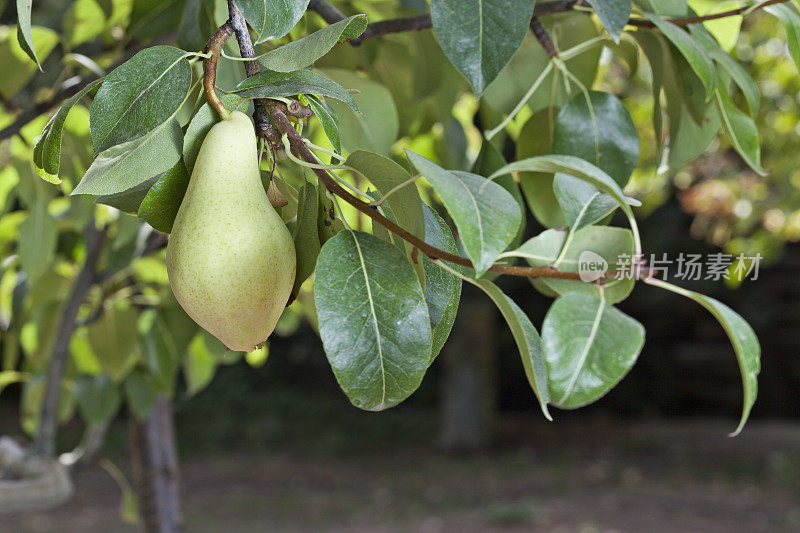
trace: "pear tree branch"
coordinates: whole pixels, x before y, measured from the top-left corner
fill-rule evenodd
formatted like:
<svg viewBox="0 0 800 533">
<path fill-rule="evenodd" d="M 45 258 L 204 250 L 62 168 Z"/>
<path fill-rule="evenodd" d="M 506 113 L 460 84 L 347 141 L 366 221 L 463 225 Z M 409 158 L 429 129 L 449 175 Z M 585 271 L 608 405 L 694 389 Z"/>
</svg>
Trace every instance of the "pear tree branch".
<svg viewBox="0 0 800 533">
<path fill-rule="evenodd" d="M 325 169 L 313 168 L 314 172 L 326 189 L 340 198 L 371 219 L 410 244 L 428 257 L 443 260 L 469 268 L 473 268 L 472 262 L 465 258 L 434 247 L 382 215 L 375 206 L 361 200 L 345 189 Z M 258 135 L 268 140 L 275 151 L 283 147 L 282 138 L 285 134 L 289 140 L 291 152 L 297 157 L 309 163 L 316 164 L 317 159 L 300 134 L 293 126 L 290 120 L 287 106 L 282 102 L 269 99 L 263 99 L 272 124 L 270 128 L 257 128 Z M 566 272 L 550 267 L 530 267 L 496 264 L 488 270 L 502 274 L 529 277 L 554 278 L 576 280 L 580 279 L 579 274 L 574 272 Z M 205 60 L 207 76 L 210 69 L 207 65 L 215 65 L 225 43 L 224 40 L 212 38 L 207 47 L 210 57 Z M 204 83 L 209 102 L 217 98 L 214 92 L 214 83 Z M 253 57 L 252 45 L 239 48 L 243 58 Z M 239 12 L 231 9 L 231 17 L 235 18 Z"/>
</svg>

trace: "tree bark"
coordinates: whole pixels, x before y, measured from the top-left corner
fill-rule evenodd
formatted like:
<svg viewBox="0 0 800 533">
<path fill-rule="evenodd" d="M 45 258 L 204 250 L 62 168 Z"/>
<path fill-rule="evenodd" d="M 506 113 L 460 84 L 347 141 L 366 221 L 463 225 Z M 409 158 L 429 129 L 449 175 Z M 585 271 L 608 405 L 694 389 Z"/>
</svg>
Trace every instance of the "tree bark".
<svg viewBox="0 0 800 533">
<path fill-rule="evenodd" d="M 182 518 L 180 502 L 179 468 L 171 402 L 167 398 L 162 396 L 157 401 L 151 412 L 143 422 L 130 415 L 130 435 L 131 455 L 134 483 L 137 497 L 139 516 L 142 529 L 145 533 L 176 533 L 182 530 Z"/>
<path fill-rule="evenodd" d="M 439 443 L 444 450 L 455 452 L 474 452 L 487 448 L 492 437 L 496 406 L 494 391 L 494 366 L 496 359 L 496 312 L 490 301 L 481 294 L 476 294 L 477 290 L 465 284 L 460 308 L 452 335 L 441 355 L 444 373 L 441 386 L 440 412 L 441 420 Z"/>
</svg>

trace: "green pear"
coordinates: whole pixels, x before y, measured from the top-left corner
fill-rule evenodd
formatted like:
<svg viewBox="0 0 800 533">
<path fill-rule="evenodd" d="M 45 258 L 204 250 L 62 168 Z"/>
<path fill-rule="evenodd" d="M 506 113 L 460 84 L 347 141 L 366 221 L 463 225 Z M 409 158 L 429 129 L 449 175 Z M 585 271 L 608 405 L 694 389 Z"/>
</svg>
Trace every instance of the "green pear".
<svg viewBox="0 0 800 533">
<path fill-rule="evenodd" d="M 196 160 L 189 185 L 176 217 L 167 248 L 167 272 L 174 295 L 183 308 L 198 324 L 218 338 L 231 350 L 248 352 L 267 339 L 272 332 L 287 303 L 295 279 L 296 259 L 292 237 L 278 214 L 270 203 L 261 181 L 256 140 L 252 121 L 244 114 L 235 110 L 229 117 L 213 126 L 204 140 Z"/>
</svg>

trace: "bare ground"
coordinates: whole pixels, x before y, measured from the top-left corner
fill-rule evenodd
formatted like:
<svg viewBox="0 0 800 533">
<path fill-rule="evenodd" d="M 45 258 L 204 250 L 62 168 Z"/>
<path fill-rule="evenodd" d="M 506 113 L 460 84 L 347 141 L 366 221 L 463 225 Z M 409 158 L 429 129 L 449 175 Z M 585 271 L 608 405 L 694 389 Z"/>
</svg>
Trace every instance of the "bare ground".
<svg viewBox="0 0 800 533">
<path fill-rule="evenodd" d="M 235 532 L 292 531 L 459 532 L 487 531 L 707 533 L 800 531 L 800 423 L 751 422 L 740 438 L 727 439 L 731 421 L 696 420 L 649 422 L 573 420 L 548 425 L 527 418 L 505 422 L 495 451 L 476 456 L 448 456 L 423 447 L 397 447 L 381 453 L 326 457 L 289 453 L 239 452 L 231 456 L 190 457 L 184 461 L 183 480 L 186 531 L 194 532 Z M 119 516 L 120 492 L 113 480 L 99 467 L 93 467 L 76 476 L 77 494 L 68 504 L 49 512 L 0 518 L 0 532 L 137 532 L 136 527 L 123 523 Z"/>
</svg>

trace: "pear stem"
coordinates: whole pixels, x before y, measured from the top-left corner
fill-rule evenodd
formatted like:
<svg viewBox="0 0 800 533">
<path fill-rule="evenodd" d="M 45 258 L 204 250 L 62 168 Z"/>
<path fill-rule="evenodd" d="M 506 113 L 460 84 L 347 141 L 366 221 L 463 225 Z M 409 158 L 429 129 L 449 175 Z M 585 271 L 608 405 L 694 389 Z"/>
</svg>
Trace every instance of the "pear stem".
<svg viewBox="0 0 800 533">
<path fill-rule="evenodd" d="M 203 66 L 204 73 L 203 80 L 204 90 L 209 103 L 219 114 L 221 119 L 225 120 L 229 118 L 230 113 L 224 105 L 217 94 L 215 88 L 217 65 L 222 49 L 234 31 L 233 26 L 229 20 L 218 29 L 208 42 L 203 51 L 209 55 L 204 59 Z"/>
</svg>

